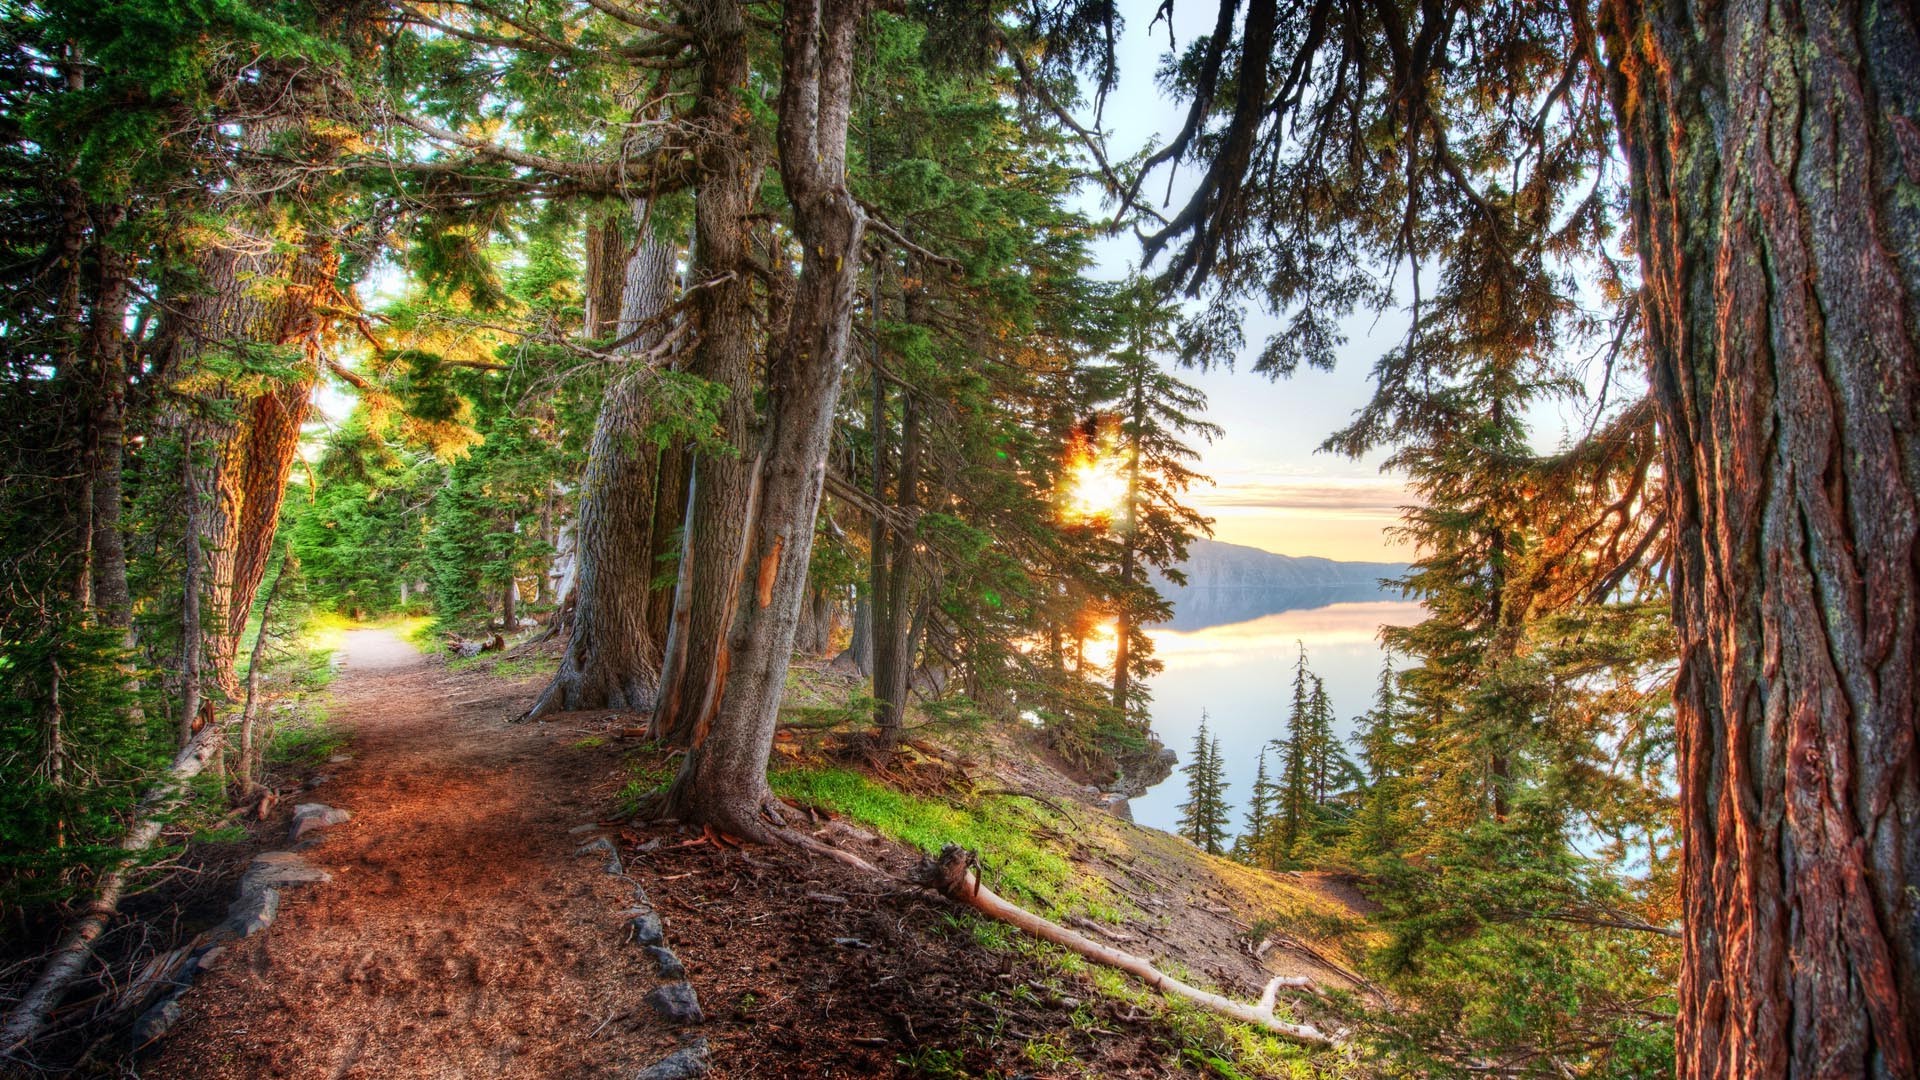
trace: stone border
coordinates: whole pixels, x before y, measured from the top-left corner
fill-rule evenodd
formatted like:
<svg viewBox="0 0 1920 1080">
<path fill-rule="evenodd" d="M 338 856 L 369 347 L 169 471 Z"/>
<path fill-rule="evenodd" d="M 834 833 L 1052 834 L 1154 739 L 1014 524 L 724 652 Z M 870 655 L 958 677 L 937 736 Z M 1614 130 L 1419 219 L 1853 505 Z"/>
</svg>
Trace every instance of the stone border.
<svg viewBox="0 0 1920 1080">
<path fill-rule="evenodd" d="M 214 967 L 230 946 L 267 930 L 277 918 L 283 889 L 332 881 L 331 874 L 310 864 L 297 852 L 315 846 L 323 838 L 311 834 L 350 821 L 350 812 L 317 803 L 296 805 L 288 839 L 297 843 L 294 850 L 262 852 L 254 857 L 240 879 L 236 896 L 222 922 L 148 966 L 145 986 L 137 984 L 128 992 L 134 996 L 128 1010 L 146 1005 L 129 1030 L 134 1050 L 143 1050 L 166 1035 L 184 1014 L 181 1000 L 199 974 Z"/>
<path fill-rule="evenodd" d="M 686 1045 L 637 1073 L 634 1080 L 689 1080 L 706 1075 L 712 1067 L 708 1040 L 684 1030 L 704 1023 L 705 1018 L 683 964 L 667 945 L 664 920 L 651 901 L 643 886 L 627 875 L 616 844 L 599 824 L 576 827 L 573 834 L 598 833 L 578 848 L 576 855 L 606 855 L 605 873 L 624 879 L 634 890 L 634 906 L 620 913 L 626 924 L 630 939 L 644 950 L 654 966 L 659 983 L 644 997 L 644 1003 L 669 1024 L 681 1030 L 680 1034 Z"/>
</svg>

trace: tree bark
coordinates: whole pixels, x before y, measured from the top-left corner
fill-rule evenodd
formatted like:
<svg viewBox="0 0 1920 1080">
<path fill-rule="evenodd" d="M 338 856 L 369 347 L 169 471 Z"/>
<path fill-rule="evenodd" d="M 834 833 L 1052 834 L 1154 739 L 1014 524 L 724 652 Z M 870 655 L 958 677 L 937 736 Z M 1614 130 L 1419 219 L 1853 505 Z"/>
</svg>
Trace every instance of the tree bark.
<svg viewBox="0 0 1920 1080">
<path fill-rule="evenodd" d="M 601 340 L 614 336 L 621 315 L 628 260 L 626 246 L 622 240 L 620 222 L 608 217 L 588 225 L 585 236 L 585 255 L 583 333 L 588 339 Z"/>
<path fill-rule="evenodd" d="M 900 737 L 914 658 L 910 650 L 909 617 L 914 570 L 914 535 L 910 528 L 895 525 L 888 527 L 884 603 L 877 604 L 874 630 L 876 721 L 882 741 L 890 745 Z M 919 413 L 910 390 L 902 394 L 902 435 L 900 453 L 900 472 L 896 487 L 896 505 L 909 511 L 916 505 L 921 439 Z"/>
<path fill-rule="evenodd" d="M 783 75 L 778 104 L 778 142 L 782 182 L 791 203 L 803 263 L 785 332 L 770 355 L 773 403 L 756 507 L 749 520 L 747 571 L 754 582 L 733 636 L 731 673 L 723 679 L 712 724 L 701 724 L 663 803 L 666 814 L 752 837 L 768 837 L 760 812 L 770 804 L 766 768 L 805 586 L 849 333 L 865 217 L 846 187 L 846 138 L 851 105 L 854 43 L 866 5 L 863 0 L 797 0 L 786 7 L 782 47 Z"/>
<path fill-rule="evenodd" d="M 598 415 L 579 494 L 576 527 L 577 573 L 568 647 L 550 684 L 522 719 L 536 719 L 551 712 L 606 708 L 639 711 L 651 708 L 658 681 L 658 659 L 649 628 L 652 539 L 657 466 L 661 450 L 648 433 L 654 419 L 648 387 L 654 372 L 649 368 L 624 373 L 610 392 Z M 639 244 L 626 264 L 623 309 L 617 332 L 623 337 L 636 332 L 667 308 L 674 285 L 674 247 L 648 239 Z M 644 351 L 657 341 L 657 333 L 636 337 L 635 351 Z"/>
<path fill-rule="evenodd" d="M 1675 687 L 1686 926 L 1679 993 L 1679 1073 L 1685 1077 L 1914 1076 L 1920 1034 L 1920 775 L 1913 745 L 1920 716 L 1920 577 L 1915 548 L 1920 450 L 1920 56 L 1912 8 L 1894 4 L 1734 3 L 1721 7 L 1615 0 L 1604 7 L 1610 85 L 1632 181 L 1631 200 L 1674 540 L 1672 574 L 1681 663 Z"/>
<path fill-rule="evenodd" d="M 750 236 L 752 205 L 760 174 L 747 125 L 749 113 L 740 100 L 749 74 L 745 19 L 738 0 L 695 0 L 687 10 L 704 63 L 694 117 L 706 133 L 697 152 L 698 184 L 695 203 L 695 292 L 692 313 L 699 339 L 689 371 L 729 390 L 722 411 L 721 434 L 734 451 L 699 452 L 692 470 L 690 513 L 683 537 L 682 563 L 652 726 L 654 735 L 671 746 L 688 747 L 711 720 L 730 666 L 729 607 L 737 588 L 750 482 L 744 465 L 752 417 L 753 343 Z"/>
<path fill-rule="evenodd" d="M 121 531 L 125 434 L 125 412 L 128 377 L 126 319 L 130 292 L 128 259 L 113 244 L 111 234 L 125 218 L 125 207 L 111 205 L 96 212 L 96 243 L 97 291 L 88 329 L 88 351 L 94 368 L 91 479 L 92 520 L 91 591 L 94 612 L 101 625 L 124 630 L 131 626 L 131 605 L 124 538 Z"/>
<path fill-rule="evenodd" d="M 171 360 L 175 379 L 195 378 L 197 360 L 218 350 L 265 346 L 299 348 L 307 357 L 292 377 L 253 395 L 224 383 L 200 395 L 207 400 L 186 426 L 188 440 L 212 450 L 204 479 L 214 493 L 204 528 L 207 558 L 205 652 L 215 682 L 229 697 L 238 693 L 234 661 L 264 571 L 318 367 L 318 350 L 330 318 L 323 312 L 333 294 L 338 257 L 330 239 L 314 234 L 289 254 L 267 237 L 251 235 L 236 225 L 213 242 L 199 265 L 202 291 L 179 305 L 179 325 L 170 336 L 182 354 Z"/>
</svg>

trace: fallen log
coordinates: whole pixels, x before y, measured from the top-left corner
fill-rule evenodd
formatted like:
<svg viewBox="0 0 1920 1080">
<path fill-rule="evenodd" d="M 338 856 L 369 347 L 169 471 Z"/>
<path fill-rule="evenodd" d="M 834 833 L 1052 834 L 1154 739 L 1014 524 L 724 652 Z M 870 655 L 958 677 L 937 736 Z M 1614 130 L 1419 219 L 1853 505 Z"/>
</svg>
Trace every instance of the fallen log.
<svg viewBox="0 0 1920 1080">
<path fill-rule="evenodd" d="M 128 882 L 130 867 L 138 855 L 152 846 L 164 826 L 164 814 L 183 797 L 188 782 L 200 773 L 221 746 L 223 730 L 218 724 L 204 727 L 178 754 L 167 771 L 136 807 L 135 823 L 118 845 L 122 856 L 100 877 L 93 899 L 53 952 L 39 979 L 27 991 L 0 1029 L 0 1055 L 13 1055 L 43 1032 L 57 1003 L 74 981 L 82 975 L 91 956 L 91 948 L 115 914 Z"/>
<path fill-rule="evenodd" d="M 1014 926 L 1034 936 L 1069 949 L 1087 959 L 1132 974 L 1163 994 L 1178 996 L 1229 1019 L 1254 1024 L 1276 1034 L 1308 1045 L 1334 1046 L 1334 1038 L 1312 1026 L 1279 1020 L 1274 1015 L 1275 994 L 1282 987 L 1312 988 L 1310 979 L 1277 977 L 1269 982 L 1258 1004 L 1249 1004 L 1191 986 L 1160 971 L 1148 960 L 1098 942 L 1002 899 L 979 881 L 973 854 L 953 844 L 945 845 L 938 859 L 922 862 L 917 882 L 989 917 Z"/>
</svg>

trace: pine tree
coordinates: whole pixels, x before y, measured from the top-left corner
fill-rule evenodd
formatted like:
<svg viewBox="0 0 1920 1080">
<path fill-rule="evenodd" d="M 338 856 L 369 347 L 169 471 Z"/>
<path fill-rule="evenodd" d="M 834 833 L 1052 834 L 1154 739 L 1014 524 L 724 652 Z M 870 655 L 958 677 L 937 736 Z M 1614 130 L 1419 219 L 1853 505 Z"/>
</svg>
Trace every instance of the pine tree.
<svg viewBox="0 0 1920 1080">
<path fill-rule="evenodd" d="M 1218 736 L 1209 737 L 1206 715 L 1203 711 L 1201 725 L 1194 738 L 1191 760 L 1180 770 L 1187 778 L 1188 801 L 1180 805 L 1179 834 L 1210 854 L 1222 854 L 1228 834 L 1229 808 L 1225 801 L 1224 760 Z"/>
<path fill-rule="evenodd" d="M 1379 855 L 1395 849 L 1403 831 L 1394 825 L 1402 810 L 1400 803 L 1404 795 L 1402 777 L 1407 764 L 1399 728 L 1402 718 L 1390 658 L 1384 660 L 1372 707 L 1355 720 L 1355 738 L 1366 777 L 1361 806 L 1348 846 L 1351 853 L 1363 857 Z"/>
<path fill-rule="evenodd" d="M 1268 866 L 1273 841 L 1274 813 L 1278 789 L 1271 781 L 1267 766 L 1268 746 L 1263 745 L 1259 753 L 1256 775 L 1250 795 L 1243 833 L 1234 842 L 1234 856 L 1241 861 L 1258 866 Z"/>
<path fill-rule="evenodd" d="M 1274 845 L 1274 865 L 1291 865 L 1296 859 L 1310 824 L 1311 786 L 1311 748 L 1313 724 L 1313 675 L 1307 667 L 1307 655 L 1302 642 L 1296 659 L 1292 699 L 1283 738 L 1275 741 L 1283 754 L 1283 774 L 1278 797 L 1279 823 Z"/>
<path fill-rule="evenodd" d="M 1116 650 L 1112 678 L 1113 704 L 1142 728 L 1148 724 L 1145 679 L 1160 670 L 1144 627 L 1171 614 L 1171 609 L 1153 588 L 1147 571 L 1157 568 L 1177 585 L 1185 580 L 1179 568 L 1194 537 L 1211 534 L 1212 521 L 1181 502 L 1191 484 L 1207 482 L 1189 464 L 1199 456 L 1186 439 L 1214 440 L 1222 429 L 1200 418 L 1207 404 L 1204 393 L 1167 372 L 1162 362 L 1177 351 L 1172 332 L 1178 315 L 1177 306 L 1159 297 L 1144 279 L 1123 285 L 1116 300 L 1121 344 L 1106 364 L 1092 369 L 1103 405 L 1119 414 L 1114 450 L 1124 471 L 1125 493 L 1111 524 L 1120 549 L 1109 601 L 1115 616 Z"/>
</svg>

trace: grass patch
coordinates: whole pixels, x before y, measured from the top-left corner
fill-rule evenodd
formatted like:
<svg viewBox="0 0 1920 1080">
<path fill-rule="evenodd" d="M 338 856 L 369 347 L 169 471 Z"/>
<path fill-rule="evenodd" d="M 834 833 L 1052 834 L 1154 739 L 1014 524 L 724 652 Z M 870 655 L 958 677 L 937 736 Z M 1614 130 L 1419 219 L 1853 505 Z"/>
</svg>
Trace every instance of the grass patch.
<svg viewBox="0 0 1920 1080">
<path fill-rule="evenodd" d="M 968 808 L 899 791 L 851 770 L 836 768 L 789 768 L 776 771 L 769 778 L 773 790 L 782 797 L 821 806 L 933 856 L 945 843 L 955 843 L 980 853 L 987 885 L 1054 918 L 1092 912 L 1116 915 L 1118 902 L 1104 882 L 1082 873 L 1035 828 L 1058 831 L 1053 814 L 1024 800 L 1001 797 L 982 798 Z"/>
<path fill-rule="evenodd" d="M 310 769 L 324 763 L 346 745 L 346 736 L 333 725 L 325 709 L 315 707 L 297 711 L 275 723 L 265 757 L 269 766 L 299 769 Z"/>
<path fill-rule="evenodd" d="M 673 766 L 667 763 L 653 764 L 642 764 L 637 761 L 630 766 L 631 777 L 615 796 L 622 815 L 630 815 L 638 812 L 643 802 L 650 796 L 664 789 L 673 776 Z"/>
</svg>

